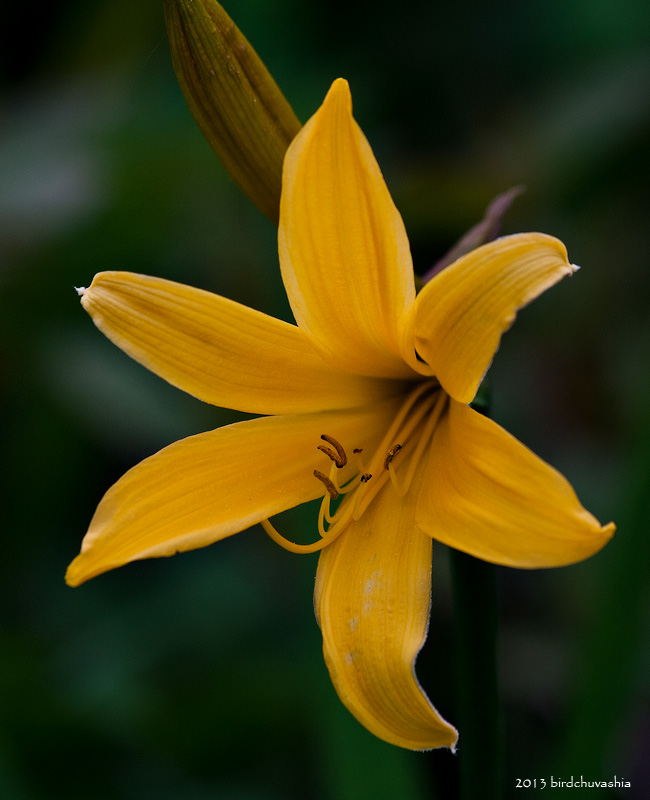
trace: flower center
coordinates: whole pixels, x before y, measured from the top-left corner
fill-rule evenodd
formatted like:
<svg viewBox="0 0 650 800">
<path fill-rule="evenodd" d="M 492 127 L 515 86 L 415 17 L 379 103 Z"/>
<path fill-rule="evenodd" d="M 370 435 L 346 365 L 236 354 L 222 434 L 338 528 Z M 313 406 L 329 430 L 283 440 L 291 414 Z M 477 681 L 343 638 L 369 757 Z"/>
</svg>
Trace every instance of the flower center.
<svg viewBox="0 0 650 800">
<path fill-rule="evenodd" d="M 273 540 L 289 551 L 297 553 L 317 552 L 336 540 L 352 521 L 358 521 L 382 488 L 390 481 L 398 496 L 403 497 L 408 491 L 416 471 L 447 402 L 447 396 L 436 381 L 424 381 L 416 386 L 406 397 L 397 415 L 368 461 L 364 462 L 362 449 L 356 448 L 350 451 L 357 469 L 353 477 L 341 484 L 337 472 L 349 463 L 348 455 L 341 443 L 328 434 L 323 434 L 320 438 L 328 444 L 318 445 L 318 449 L 330 459 L 331 463 L 328 474 L 314 469 L 314 475 L 323 485 L 325 490 L 318 517 L 318 528 L 321 538 L 311 544 L 303 545 L 292 542 L 282 536 L 268 519 L 261 522 L 263 528 Z M 331 502 L 340 499 L 338 507 L 332 512 Z"/>
</svg>

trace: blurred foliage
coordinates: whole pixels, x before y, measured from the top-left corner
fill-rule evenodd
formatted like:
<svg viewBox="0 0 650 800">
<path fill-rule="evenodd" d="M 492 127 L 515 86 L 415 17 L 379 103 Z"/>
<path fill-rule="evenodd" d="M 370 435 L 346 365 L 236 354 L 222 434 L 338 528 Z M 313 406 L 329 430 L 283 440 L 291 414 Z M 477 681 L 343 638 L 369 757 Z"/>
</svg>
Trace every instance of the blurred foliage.
<svg viewBox="0 0 650 800">
<path fill-rule="evenodd" d="M 131 566 L 72 591 L 62 578 L 102 492 L 128 467 L 176 438 L 241 418 L 184 396 L 130 361 L 103 339 L 80 308 L 74 290 L 103 268 L 127 269 L 182 280 L 289 319 L 277 265 L 274 229 L 231 184 L 191 120 L 172 72 L 160 1 L 67 0 L 41 7 L 12 3 L 6 14 L 0 51 L 0 381 L 3 542 L 0 637 L 0 795 L 3 799 L 260 800 L 454 799 L 457 776 L 453 755 L 405 753 L 373 739 L 341 707 L 327 678 L 310 600 L 316 557 L 297 558 L 278 549 L 257 529 L 202 551 Z M 518 183 L 528 188 L 506 216 L 505 232 L 538 229 L 561 237 L 583 270 L 525 310 L 504 342 L 491 371 L 494 417 L 570 477 L 583 501 L 601 520 L 619 522 L 616 538 L 600 555 L 577 567 L 532 573 L 501 570 L 501 666 L 509 798 L 532 793 L 515 789 L 515 778 L 627 779 L 633 788 L 620 794 L 590 790 L 590 797 L 646 798 L 650 789 L 650 542 L 646 515 L 650 470 L 650 287 L 647 178 L 650 149 L 650 36 L 642 0 L 453 3 L 407 0 L 396 7 L 369 3 L 230 0 L 226 7 L 268 66 L 303 122 L 316 109 L 335 76 L 349 78 L 358 118 L 373 145 L 410 235 L 417 268 L 422 274 L 476 221 L 494 195 Z M 434 548 L 434 599 L 429 641 L 419 660 L 419 676 L 440 711 L 454 721 L 453 638 L 446 551 Z M 297 529 L 311 524 L 311 509 L 300 509 L 286 523 Z"/>
</svg>

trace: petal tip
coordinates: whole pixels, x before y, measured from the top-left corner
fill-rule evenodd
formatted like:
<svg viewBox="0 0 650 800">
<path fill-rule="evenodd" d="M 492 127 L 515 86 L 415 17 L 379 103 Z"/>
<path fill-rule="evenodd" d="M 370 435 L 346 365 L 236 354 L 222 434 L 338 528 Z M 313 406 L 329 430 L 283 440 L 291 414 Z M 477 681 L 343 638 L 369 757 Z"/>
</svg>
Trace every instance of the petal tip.
<svg viewBox="0 0 650 800">
<path fill-rule="evenodd" d="M 602 527 L 601 531 L 603 539 L 605 544 L 611 539 L 616 531 L 616 525 L 614 522 L 610 522 Z"/>
<path fill-rule="evenodd" d="M 65 582 L 69 587 L 74 588 L 82 584 L 87 578 L 84 574 L 82 569 L 80 569 L 78 564 L 79 556 L 71 562 L 66 571 L 65 576 Z"/>
<path fill-rule="evenodd" d="M 616 530 L 616 525 L 612 522 L 601 526 L 589 512 L 585 512 L 587 516 L 591 518 L 592 525 L 590 533 L 577 547 L 573 554 L 563 562 L 556 565 L 558 566 L 569 566 L 589 559 L 601 552 L 611 540 Z M 556 566 L 555 563 L 541 566 Z"/>
<path fill-rule="evenodd" d="M 87 305 L 90 301 L 92 296 L 96 295 L 96 288 L 101 288 L 103 284 L 103 280 L 105 276 L 110 277 L 118 273 L 111 271 L 106 271 L 95 274 L 89 286 L 75 287 L 75 290 L 81 301 L 82 306 L 87 310 L 89 309 Z"/>
<path fill-rule="evenodd" d="M 69 564 L 65 574 L 65 582 L 70 588 L 75 588 L 104 573 L 123 564 L 119 563 L 111 563 L 110 561 L 98 562 L 96 558 L 89 556 L 92 551 L 82 545 L 82 550 Z"/>
<path fill-rule="evenodd" d="M 335 92 L 343 94 L 350 94 L 349 83 L 346 78 L 341 77 L 337 77 L 332 83 L 330 90 L 330 92 Z"/>
<path fill-rule="evenodd" d="M 331 103 L 341 104 L 351 112 L 352 102 L 351 93 L 348 81 L 344 78 L 340 77 L 334 80 L 327 94 L 323 103 L 323 107 Z"/>
<path fill-rule="evenodd" d="M 421 747 L 410 746 L 407 744 L 400 745 L 408 749 L 418 750 L 421 752 L 429 752 L 433 750 L 449 749 L 454 756 L 457 752 L 459 737 L 458 731 L 455 727 L 445 720 L 440 717 L 440 721 L 444 724 L 444 728 L 438 727 L 433 731 L 429 741 Z"/>
</svg>

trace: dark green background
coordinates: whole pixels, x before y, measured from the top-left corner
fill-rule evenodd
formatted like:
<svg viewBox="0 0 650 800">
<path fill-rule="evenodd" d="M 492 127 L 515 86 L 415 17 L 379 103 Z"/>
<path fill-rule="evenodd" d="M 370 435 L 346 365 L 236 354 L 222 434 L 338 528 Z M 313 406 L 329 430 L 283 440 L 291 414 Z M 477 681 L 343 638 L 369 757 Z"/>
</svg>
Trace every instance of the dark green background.
<svg viewBox="0 0 650 800">
<path fill-rule="evenodd" d="M 44 6 L 13 3 L 3 16 L 0 115 L 0 410 L 2 417 L 2 524 L 0 651 L 0 799 L 5 800 L 283 800 L 454 799 L 458 760 L 447 753 L 411 754 L 378 742 L 354 721 L 337 700 L 323 665 L 311 598 L 316 556 L 295 557 L 274 546 L 258 528 L 196 553 L 126 567 L 73 591 L 62 580 L 102 492 L 132 464 L 173 440 L 239 418 L 186 397 L 136 365 L 104 339 L 80 307 L 74 290 L 102 269 L 126 269 L 182 280 L 286 318 L 289 313 L 279 277 L 274 229 L 231 184 L 187 112 L 171 68 L 160 1 L 69 0 Z M 504 232 L 539 230 L 562 237 L 581 270 L 524 311 L 504 341 L 491 372 L 495 418 L 568 476 L 589 510 L 620 527 L 608 548 L 584 564 L 551 572 L 499 571 L 502 632 L 500 650 L 508 799 L 539 794 L 516 787 L 516 779 L 629 779 L 633 788 L 618 794 L 585 789 L 588 797 L 646 798 L 650 789 L 650 533 L 647 520 L 650 489 L 650 292 L 649 245 L 650 59 L 647 5 L 643 0 L 522 0 L 518 2 L 315 2 L 232 0 L 226 7 L 258 51 L 304 122 L 318 106 L 335 76 L 349 78 L 357 117 L 371 141 L 410 234 L 417 271 L 423 272 L 476 220 L 494 194 L 521 182 L 528 187 L 506 218 Z M 453 723 L 455 716 L 453 629 L 446 550 L 436 546 L 431 630 L 417 670 L 434 703 Z M 297 511 L 285 531 L 312 525 L 311 509 Z"/>
</svg>

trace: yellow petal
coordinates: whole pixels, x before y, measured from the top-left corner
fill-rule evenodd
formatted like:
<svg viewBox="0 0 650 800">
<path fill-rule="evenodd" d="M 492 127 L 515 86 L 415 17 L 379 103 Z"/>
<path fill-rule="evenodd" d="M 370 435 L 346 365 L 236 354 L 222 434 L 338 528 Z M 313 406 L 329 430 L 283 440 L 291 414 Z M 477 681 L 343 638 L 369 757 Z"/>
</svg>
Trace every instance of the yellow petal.
<svg viewBox="0 0 650 800">
<path fill-rule="evenodd" d="M 466 406 L 451 400 L 449 410 L 436 428 L 416 515 L 417 525 L 435 539 L 486 561 L 521 568 L 554 567 L 573 563 L 589 557 L 602 548 L 614 533 L 615 526 L 611 523 L 603 527 L 580 503 L 573 489 L 566 479 L 493 421 Z"/>
<path fill-rule="evenodd" d="M 413 375 L 402 359 L 405 315 L 412 306 L 415 293 L 410 249 L 402 220 L 394 205 L 368 142 L 352 117 L 351 98 L 347 82 L 339 78 L 332 86 L 322 106 L 303 128 L 289 148 L 284 164 L 279 233 L 279 251 L 283 280 L 298 325 L 312 335 L 328 359 L 347 371 L 363 374 L 399 377 Z"/>
<path fill-rule="evenodd" d="M 414 672 L 414 661 L 425 640 L 429 621 L 431 581 L 431 541 L 414 527 L 414 502 L 398 498 L 391 486 L 386 486 L 358 522 L 354 522 L 320 555 L 315 588 L 315 609 L 323 635 L 325 659 L 334 685 L 341 700 L 362 725 L 378 737 L 392 744 L 414 750 L 454 747 L 458 733 L 438 713 L 420 687 Z"/>
<path fill-rule="evenodd" d="M 420 357 L 428 363 L 446 391 L 459 402 L 468 403 L 474 398 L 479 385 L 497 350 L 502 333 L 512 325 L 517 311 L 565 276 L 578 269 L 568 262 L 564 245 L 558 240 L 543 234 L 529 233 L 504 237 L 473 250 L 439 273 L 421 291 L 416 301 L 415 322 L 415 345 Z"/>
<path fill-rule="evenodd" d="M 356 406 L 394 394 L 398 389 L 395 382 L 355 376 L 339 372 L 324 362 L 299 328 L 214 294 L 166 280 L 125 272 L 105 272 L 97 275 L 89 289 L 81 290 L 83 306 L 103 333 L 132 357 L 174 385 L 209 403 L 248 412 L 266 414 L 301 413 Z"/>
<path fill-rule="evenodd" d="M 65 579 L 71 585 L 77 585 L 99 574 L 137 559 L 172 555 L 176 552 L 199 548 L 242 530 L 270 516 L 320 496 L 324 485 L 313 476 L 313 469 L 328 470 L 331 462 L 317 448 L 322 434 L 329 434 L 351 450 L 355 447 L 371 447 L 396 412 L 396 403 L 389 401 L 363 410 L 304 415 L 260 418 L 228 426 L 176 442 L 131 469 L 104 496 L 92 520 L 79 556 L 70 565 Z"/>
</svg>

